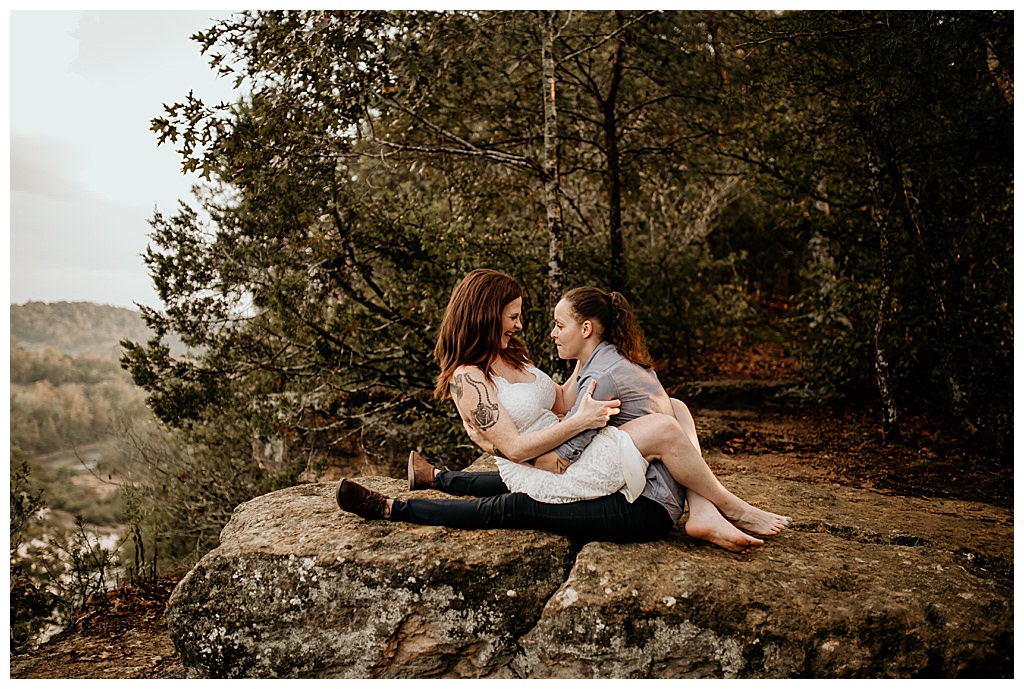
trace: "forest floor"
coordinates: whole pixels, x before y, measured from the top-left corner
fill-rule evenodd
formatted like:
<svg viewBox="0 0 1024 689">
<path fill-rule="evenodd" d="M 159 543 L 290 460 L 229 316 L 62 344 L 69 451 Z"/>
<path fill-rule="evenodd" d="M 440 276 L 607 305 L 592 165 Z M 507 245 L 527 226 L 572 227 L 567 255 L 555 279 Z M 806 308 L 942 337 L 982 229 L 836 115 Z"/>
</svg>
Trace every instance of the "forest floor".
<svg viewBox="0 0 1024 689">
<path fill-rule="evenodd" d="M 870 404 L 785 403 L 755 404 L 753 398 L 739 405 L 723 399 L 703 407 L 699 398 L 687 401 L 699 424 L 714 429 L 714 448 L 717 455 L 755 457 L 758 469 L 767 475 L 814 483 L 834 483 L 910 496 L 939 497 L 1013 507 L 1013 466 L 1009 460 L 984 456 L 973 449 L 972 443 L 924 417 L 904 418 L 902 444 L 882 443 L 879 412 Z M 11 658 L 11 678 L 184 678 L 187 674 L 168 635 L 163 611 L 177 579 L 171 578 L 139 587 L 123 587 L 91 601 L 71 625 L 39 648 Z M 721 355 L 702 378 L 751 384 L 800 381 L 795 363 L 770 346 L 745 350 L 742 356 Z M 713 469 L 728 483 L 728 464 L 709 459 Z"/>
</svg>

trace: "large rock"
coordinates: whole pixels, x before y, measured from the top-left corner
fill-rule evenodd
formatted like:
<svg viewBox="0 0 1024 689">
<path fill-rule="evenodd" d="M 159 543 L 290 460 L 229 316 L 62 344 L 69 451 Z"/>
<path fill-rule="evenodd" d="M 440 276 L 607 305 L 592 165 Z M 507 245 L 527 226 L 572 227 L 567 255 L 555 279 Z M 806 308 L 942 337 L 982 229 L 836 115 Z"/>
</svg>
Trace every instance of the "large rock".
<svg viewBox="0 0 1024 689">
<path fill-rule="evenodd" d="M 590 543 L 578 551 L 564 538 L 533 531 L 473 531 L 365 521 L 336 509 L 333 484 L 310 484 L 280 491 L 240 505 L 222 534 L 221 543 L 181 581 L 168 606 L 168 624 L 184 664 L 198 677 L 257 677 L 918 677 L 1013 676 L 1012 512 L 988 505 L 902 497 L 828 484 L 811 484 L 739 473 L 722 479 L 736 493 L 795 517 L 794 526 L 754 554 L 738 556 L 685 536 L 681 529 L 661 542 L 633 545 Z M 366 477 L 359 482 L 398 498 L 404 494 L 404 481 Z"/>
<path fill-rule="evenodd" d="M 525 676 L 562 677 L 889 677 L 1012 676 L 1012 582 L 1003 557 L 1013 537 L 1001 511 L 983 506 L 885 496 L 834 486 L 780 485 L 772 492 L 815 510 L 756 555 L 731 558 L 711 547 L 678 537 L 663 543 L 629 545 L 589 544 L 581 551 L 566 582 L 548 602 L 537 626 L 525 636 L 513 669 Z M 802 510 L 778 500 L 778 507 L 799 514 Z M 964 535 L 972 537 L 972 548 L 963 547 Z"/>
<path fill-rule="evenodd" d="M 360 519 L 340 512 L 334 500 L 335 484 L 309 484 L 278 491 L 239 506 L 221 535 L 221 545 L 206 555 L 177 586 L 168 604 L 167 623 L 184 664 L 195 675 L 209 677 L 469 677 L 505 675 L 519 638 L 534 626 L 546 601 L 564 581 L 576 555 L 566 539 L 549 534 L 521 531 L 452 532 L 443 529 Z M 405 485 L 394 479 L 370 478 L 360 483 L 394 495 Z"/>
</svg>

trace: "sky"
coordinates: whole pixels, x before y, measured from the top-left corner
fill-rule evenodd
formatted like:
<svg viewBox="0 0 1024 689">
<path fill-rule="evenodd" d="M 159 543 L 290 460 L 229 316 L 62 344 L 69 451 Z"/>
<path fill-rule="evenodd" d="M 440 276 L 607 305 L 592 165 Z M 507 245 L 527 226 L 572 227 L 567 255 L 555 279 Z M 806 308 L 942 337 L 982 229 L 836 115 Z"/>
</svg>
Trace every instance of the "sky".
<svg viewBox="0 0 1024 689">
<path fill-rule="evenodd" d="M 14 11 L 9 13 L 10 61 L 10 187 L 10 303 L 84 301 L 133 308 L 138 304 L 161 308 L 141 256 L 146 248 L 154 209 L 173 215 L 179 199 L 191 200 L 191 187 L 197 180 L 180 172 L 180 159 L 172 144 L 158 145 L 149 120 L 163 114 L 163 105 L 181 101 L 190 90 L 206 102 L 236 99 L 231 80 L 218 78 L 190 36 L 229 14 L 211 11 Z"/>
</svg>

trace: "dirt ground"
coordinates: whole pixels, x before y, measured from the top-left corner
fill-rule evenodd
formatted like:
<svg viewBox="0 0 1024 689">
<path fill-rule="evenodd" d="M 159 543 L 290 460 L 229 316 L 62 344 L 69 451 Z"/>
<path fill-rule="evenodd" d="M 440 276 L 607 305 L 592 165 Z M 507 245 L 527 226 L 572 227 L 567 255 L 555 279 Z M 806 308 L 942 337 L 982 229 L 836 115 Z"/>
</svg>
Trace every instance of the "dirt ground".
<svg viewBox="0 0 1024 689">
<path fill-rule="evenodd" d="M 164 618 L 166 603 L 177 581 L 166 579 L 141 587 L 123 587 L 91 601 L 79 615 L 75 622 L 35 651 L 22 655 L 11 656 L 10 678 L 127 679 L 156 678 L 185 678 L 186 674 L 168 634 Z"/>
<path fill-rule="evenodd" d="M 725 482 L 739 459 L 770 476 L 814 483 L 828 482 L 907 495 L 941 497 L 1006 506 L 1013 505 L 1013 465 L 977 455 L 969 439 L 957 437 L 925 418 L 904 419 L 904 443 L 890 446 L 881 442 L 878 411 L 859 404 L 737 405 L 701 407 L 699 400 L 689 402 L 699 425 L 712 440 L 713 449 L 707 453 L 710 465 Z M 35 651 L 11 658 L 11 678 L 183 678 L 187 676 L 167 633 L 163 610 L 177 580 L 167 579 L 142 588 L 122 588 L 91 602 L 75 623 Z M 745 370 L 732 370 L 748 380 L 793 378 L 793 370 L 775 356 L 750 357 Z"/>
</svg>

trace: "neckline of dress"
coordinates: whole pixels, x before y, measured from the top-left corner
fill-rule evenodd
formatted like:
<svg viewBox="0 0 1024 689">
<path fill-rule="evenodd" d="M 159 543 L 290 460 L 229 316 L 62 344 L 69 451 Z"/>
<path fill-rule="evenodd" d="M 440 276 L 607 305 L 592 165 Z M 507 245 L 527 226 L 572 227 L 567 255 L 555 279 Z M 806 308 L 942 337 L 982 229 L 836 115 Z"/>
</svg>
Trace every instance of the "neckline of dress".
<svg viewBox="0 0 1024 689">
<path fill-rule="evenodd" d="M 532 370 L 533 379 L 529 381 L 510 381 L 506 378 L 496 373 L 493 374 L 495 378 L 499 379 L 509 385 L 526 385 L 538 382 L 539 377 L 537 373 Z M 527 364 L 526 369 L 528 370 L 536 368 Z"/>
</svg>

